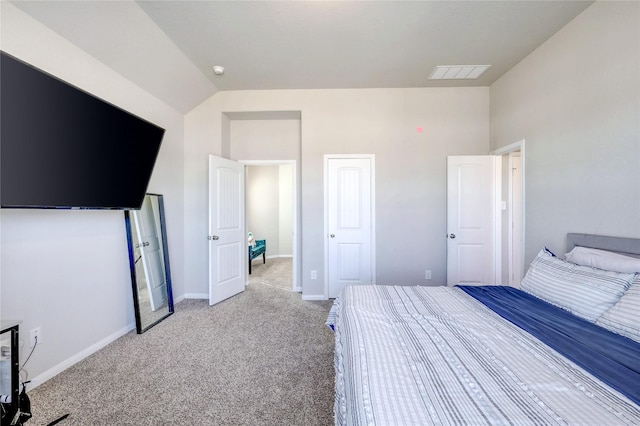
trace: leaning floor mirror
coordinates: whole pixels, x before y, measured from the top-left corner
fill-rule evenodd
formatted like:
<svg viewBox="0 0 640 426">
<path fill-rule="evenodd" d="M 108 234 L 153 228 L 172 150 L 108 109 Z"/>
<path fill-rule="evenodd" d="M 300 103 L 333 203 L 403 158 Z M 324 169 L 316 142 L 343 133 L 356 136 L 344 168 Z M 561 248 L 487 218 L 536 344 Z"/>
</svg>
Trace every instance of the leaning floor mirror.
<svg viewBox="0 0 640 426">
<path fill-rule="evenodd" d="M 129 260 L 131 273 L 134 306 L 137 332 L 140 334 L 157 324 L 174 312 L 165 223 L 163 200 L 162 194 L 146 194 L 141 209 L 125 211 L 125 223 L 128 241 Z"/>
</svg>

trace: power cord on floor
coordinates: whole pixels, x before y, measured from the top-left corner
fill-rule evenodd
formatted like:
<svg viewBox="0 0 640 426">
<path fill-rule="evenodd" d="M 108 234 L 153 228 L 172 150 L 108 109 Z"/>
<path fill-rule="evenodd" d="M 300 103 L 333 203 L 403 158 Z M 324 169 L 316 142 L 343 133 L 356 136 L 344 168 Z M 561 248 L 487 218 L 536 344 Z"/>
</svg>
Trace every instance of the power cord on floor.
<svg viewBox="0 0 640 426">
<path fill-rule="evenodd" d="M 59 418 L 49 423 L 47 426 L 52 426 L 57 424 L 66 419 L 70 414 L 65 414 Z"/>
<path fill-rule="evenodd" d="M 25 389 L 26 384 L 31 382 L 26 380 L 22 384 L 23 388 L 22 392 L 20 396 L 20 409 L 21 415 L 27 417 L 22 421 L 25 422 L 31 417 L 30 402 L 26 394 Z M 35 350 L 38 345 L 38 339 L 35 335 L 34 340 L 35 342 L 27 358 L 20 369 L 18 373 L 23 371 L 27 372 L 25 379 L 28 378 L 28 374 L 27 370 L 24 370 Z M 67 418 L 70 414 L 65 414 L 59 418 L 49 423 L 47 426 L 52 426 L 57 424 L 61 422 Z"/>
</svg>

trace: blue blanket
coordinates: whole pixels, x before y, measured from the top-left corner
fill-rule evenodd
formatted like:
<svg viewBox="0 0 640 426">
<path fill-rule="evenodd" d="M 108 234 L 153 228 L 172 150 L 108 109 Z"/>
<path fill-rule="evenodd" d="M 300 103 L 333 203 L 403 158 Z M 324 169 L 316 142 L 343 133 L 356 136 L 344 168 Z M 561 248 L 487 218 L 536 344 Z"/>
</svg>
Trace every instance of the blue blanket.
<svg viewBox="0 0 640 426">
<path fill-rule="evenodd" d="M 640 343 L 607 330 L 520 290 L 511 287 L 493 286 L 457 286 L 501 316 L 534 336 L 635 402 L 640 405 Z"/>
</svg>

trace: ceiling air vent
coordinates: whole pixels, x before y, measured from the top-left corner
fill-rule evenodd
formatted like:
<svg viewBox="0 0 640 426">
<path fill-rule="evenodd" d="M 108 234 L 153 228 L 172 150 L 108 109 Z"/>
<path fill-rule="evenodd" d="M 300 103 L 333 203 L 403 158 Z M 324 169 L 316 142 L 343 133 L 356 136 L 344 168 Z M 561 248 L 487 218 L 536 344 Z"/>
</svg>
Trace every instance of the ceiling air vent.
<svg viewBox="0 0 640 426">
<path fill-rule="evenodd" d="M 429 78 L 430 80 L 475 79 L 481 76 L 491 65 L 457 65 L 455 66 L 437 66 L 431 74 Z"/>
</svg>

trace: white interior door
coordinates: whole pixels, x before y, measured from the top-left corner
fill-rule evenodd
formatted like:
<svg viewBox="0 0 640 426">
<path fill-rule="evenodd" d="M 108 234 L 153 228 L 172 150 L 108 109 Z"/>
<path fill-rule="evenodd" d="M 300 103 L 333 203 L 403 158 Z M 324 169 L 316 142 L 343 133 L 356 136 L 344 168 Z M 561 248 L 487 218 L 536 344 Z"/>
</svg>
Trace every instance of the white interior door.
<svg viewBox="0 0 640 426">
<path fill-rule="evenodd" d="M 141 209 L 137 211 L 133 211 L 135 230 L 137 236 L 146 284 L 150 298 L 151 310 L 155 311 L 167 302 L 167 284 L 165 275 L 164 264 L 161 241 L 159 237 L 159 230 L 155 220 L 154 207 L 157 209 L 153 204 L 150 197 L 145 196 Z"/>
<path fill-rule="evenodd" d="M 499 219 L 497 198 L 500 193 L 500 156 L 448 156 L 447 178 L 447 285 L 487 285 L 498 284 L 499 258 L 499 227 L 497 222 Z"/>
<path fill-rule="evenodd" d="M 327 180 L 326 208 L 327 214 L 327 257 L 328 297 L 335 298 L 347 284 L 371 284 L 373 275 L 373 237 L 372 192 L 373 172 L 372 158 L 328 158 L 326 166 Z"/>
<path fill-rule="evenodd" d="M 234 161 L 210 155 L 209 160 L 209 299 L 210 306 L 245 290 L 246 272 L 248 253 L 246 233 L 244 229 L 245 220 L 244 215 L 244 166 Z"/>
</svg>

